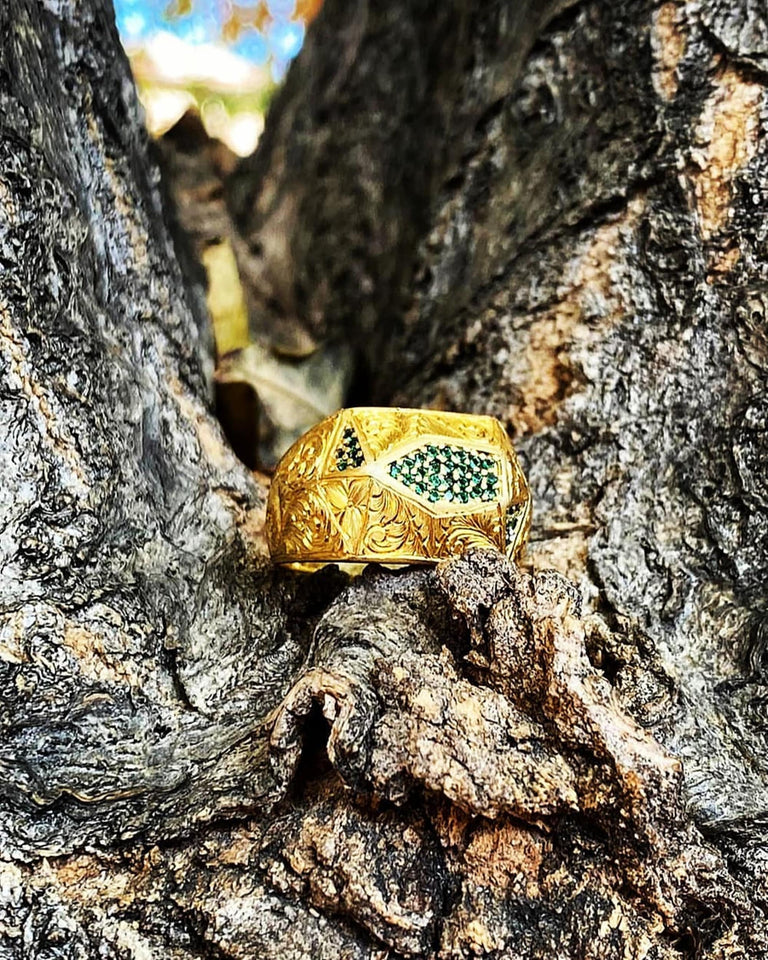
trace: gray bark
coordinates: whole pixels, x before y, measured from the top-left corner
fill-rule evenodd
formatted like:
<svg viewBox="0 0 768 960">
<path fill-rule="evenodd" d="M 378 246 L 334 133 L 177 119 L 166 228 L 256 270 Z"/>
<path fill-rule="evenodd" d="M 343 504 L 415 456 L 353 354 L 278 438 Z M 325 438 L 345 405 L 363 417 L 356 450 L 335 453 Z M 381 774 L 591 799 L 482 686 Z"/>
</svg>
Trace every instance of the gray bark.
<svg viewBox="0 0 768 960">
<path fill-rule="evenodd" d="M 765 248 L 766 13 L 756 4 L 612 2 L 529 4 L 328 1 L 271 112 L 262 145 L 226 182 L 229 208 L 182 218 L 199 246 L 206 230 L 229 231 L 246 283 L 254 332 L 280 353 L 301 354 L 323 342 L 355 345 L 370 399 L 496 413 L 521 448 L 535 494 L 533 541 L 525 570 L 488 551 L 455 559 L 435 570 L 369 571 L 354 581 L 332 568 L 307 579 L 270 568 L 261 538 L 265 488 L 228 449 L 210 409 L 210 342 L 190 243 L 176 238 L 107 3 L 13 1 L 0 11 L 0 339 L 2 380 L 0 650 L 0 957 L 531 958 L 760 957 L 768 954 L 764 582 L 767 550 Z"/>
<path fill-rule="evenodd" d="M 258 797 L 264 786 L 259 775 L 238 779 L 234 771 L 262 748 L 251 741 L 268 701 L 278 702 L 289 686 L 290 665 L 301 661 L 301 643 L 280 633 L 283 616 L 257 541 L 244 535 L 263 507 L 263 493 L 223 442 L 208 405 L 211 356 L 201 288 L 186 286 L 166 228 L 157 168 L 151 164 L 132 83 L 106 5 L 21 3 L 2 12 L 2 308 L 2 592 L 3 628 L 2 851 L 8 856 L 54 855 L 147 832 L 166 839 L 199 820 L 227 814 Z M 258 675 L 263 698 L 255 700 L 241 678 Z"/>
</svg>

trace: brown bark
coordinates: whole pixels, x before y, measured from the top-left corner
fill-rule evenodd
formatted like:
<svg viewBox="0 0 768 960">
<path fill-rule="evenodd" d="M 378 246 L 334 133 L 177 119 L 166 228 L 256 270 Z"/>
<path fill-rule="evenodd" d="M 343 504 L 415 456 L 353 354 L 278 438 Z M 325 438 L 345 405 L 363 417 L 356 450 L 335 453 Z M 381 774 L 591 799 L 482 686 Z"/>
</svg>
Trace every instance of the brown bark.
<svg viewBox="0 0 768 960">
<path fill-rule="evenodd" d="M 307 579 L 270 569 L 261 542 L 263 487 L 232 456 L 209 410 L 209 352 L 198 277 L 181 240 L 175 245 L 111 18 L 100 4 L 14 1 L 0 13 L 2 432 L 0 683 L 0 957 L 526 958 L 761 957 L 768 953 L 763 589 L 768 537 L 765 467 L 765 61 L 765 12 L 751 3 L 426 3 L 327 3 L 272 110 L 260 150 L 228 180 L 230 210 L 181 219 L 204 233 L 230 230 L 249 295 L 254 332 L 280 353 L 303 353 L 319 343 L 354 343 L 371 399 L 496 413 L 517 439 L 536 493 L 529 566 L 519 571 L 494 553 L 474 553 L 432 570 L 370 570 L 354 581 L 332 568 Z"/>
</svg>

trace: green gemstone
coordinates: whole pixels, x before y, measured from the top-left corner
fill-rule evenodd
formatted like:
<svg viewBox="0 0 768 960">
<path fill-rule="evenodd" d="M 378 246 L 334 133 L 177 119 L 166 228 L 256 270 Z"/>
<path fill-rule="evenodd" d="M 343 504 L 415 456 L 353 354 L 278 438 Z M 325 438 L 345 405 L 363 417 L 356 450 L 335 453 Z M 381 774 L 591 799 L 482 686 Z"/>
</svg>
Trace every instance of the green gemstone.
<svg viewBox="0 0 768 960">
<path fill-rule="evenodd" d="M 439 501 L 467 503 L 471 500 L 492 500 L 495 496 L 498 479 L 496 472 L 496 461 L 484 453 L 450 445 L 429 443 L 388 465 L 389 474 L 411 489 L 418 495 L 424 495 L 432 504 Z M 356 438 L 353 438 L 344 450 L 338 452 L 356 467 L 365 461 Z"/>
</svg>

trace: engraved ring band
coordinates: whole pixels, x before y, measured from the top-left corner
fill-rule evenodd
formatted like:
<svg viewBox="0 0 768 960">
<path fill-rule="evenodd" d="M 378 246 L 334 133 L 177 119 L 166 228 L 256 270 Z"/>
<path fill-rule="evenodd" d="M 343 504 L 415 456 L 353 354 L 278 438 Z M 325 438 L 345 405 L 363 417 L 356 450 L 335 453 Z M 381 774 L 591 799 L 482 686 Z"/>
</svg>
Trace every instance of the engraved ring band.
<svg viewBox="0 0 768 960">
<path fill-rule="evenodd" d="M 288 450 L 279 463 L 272 482 L 267 509 L 267 539 L 274 562 L 305 566 L 334 562 L 434 563 L 474 547 L 495 547 L 514 559 L 523 550 L 530 526 L 531 495 L 516 454 L 501 423 L 493 417 L 417 409 L 363 407 L 343 409 L 310 429 Z"/>
</svg>

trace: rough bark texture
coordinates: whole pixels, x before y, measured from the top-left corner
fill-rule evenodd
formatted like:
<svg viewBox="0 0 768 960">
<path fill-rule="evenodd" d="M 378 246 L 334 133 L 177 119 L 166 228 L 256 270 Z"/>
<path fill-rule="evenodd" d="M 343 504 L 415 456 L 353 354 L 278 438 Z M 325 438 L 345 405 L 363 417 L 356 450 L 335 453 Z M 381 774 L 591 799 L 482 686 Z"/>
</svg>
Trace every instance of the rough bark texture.
<svg viewBox="0 0 768 960">
<path fill-rule="evenodd" d="M 521 571 L 490 551 L 455 559 L 435 570 L 369 571 L 352 581 L 332 568 L 305 579 L 269 568 L 261 537 L 264 490 L 226 446 L 209 408 L 210 351 L 198 273 L 183 242 L 172 242 L 165 204 L 106 1 L 13 0 L 0 10 L 0 472 L 0 684 L 0 957 L 15 958 L 626 958 L 758 958 L 768 954 L 768 895 L 765 575 L 768 553 L 766 259 L 766 23 L 758 3 L 533 3 L 327 2 L 271 113 L 262 146 L 229 180 L 230 211 L 183 222 L 231 233 L 248 290 L 254 331 L 283 353 L 302 354 L 321 341 L 355 343 L 374 399 L 496 413 L 520 444 L 536 494 L 531 562 Z"/>
</svg>

